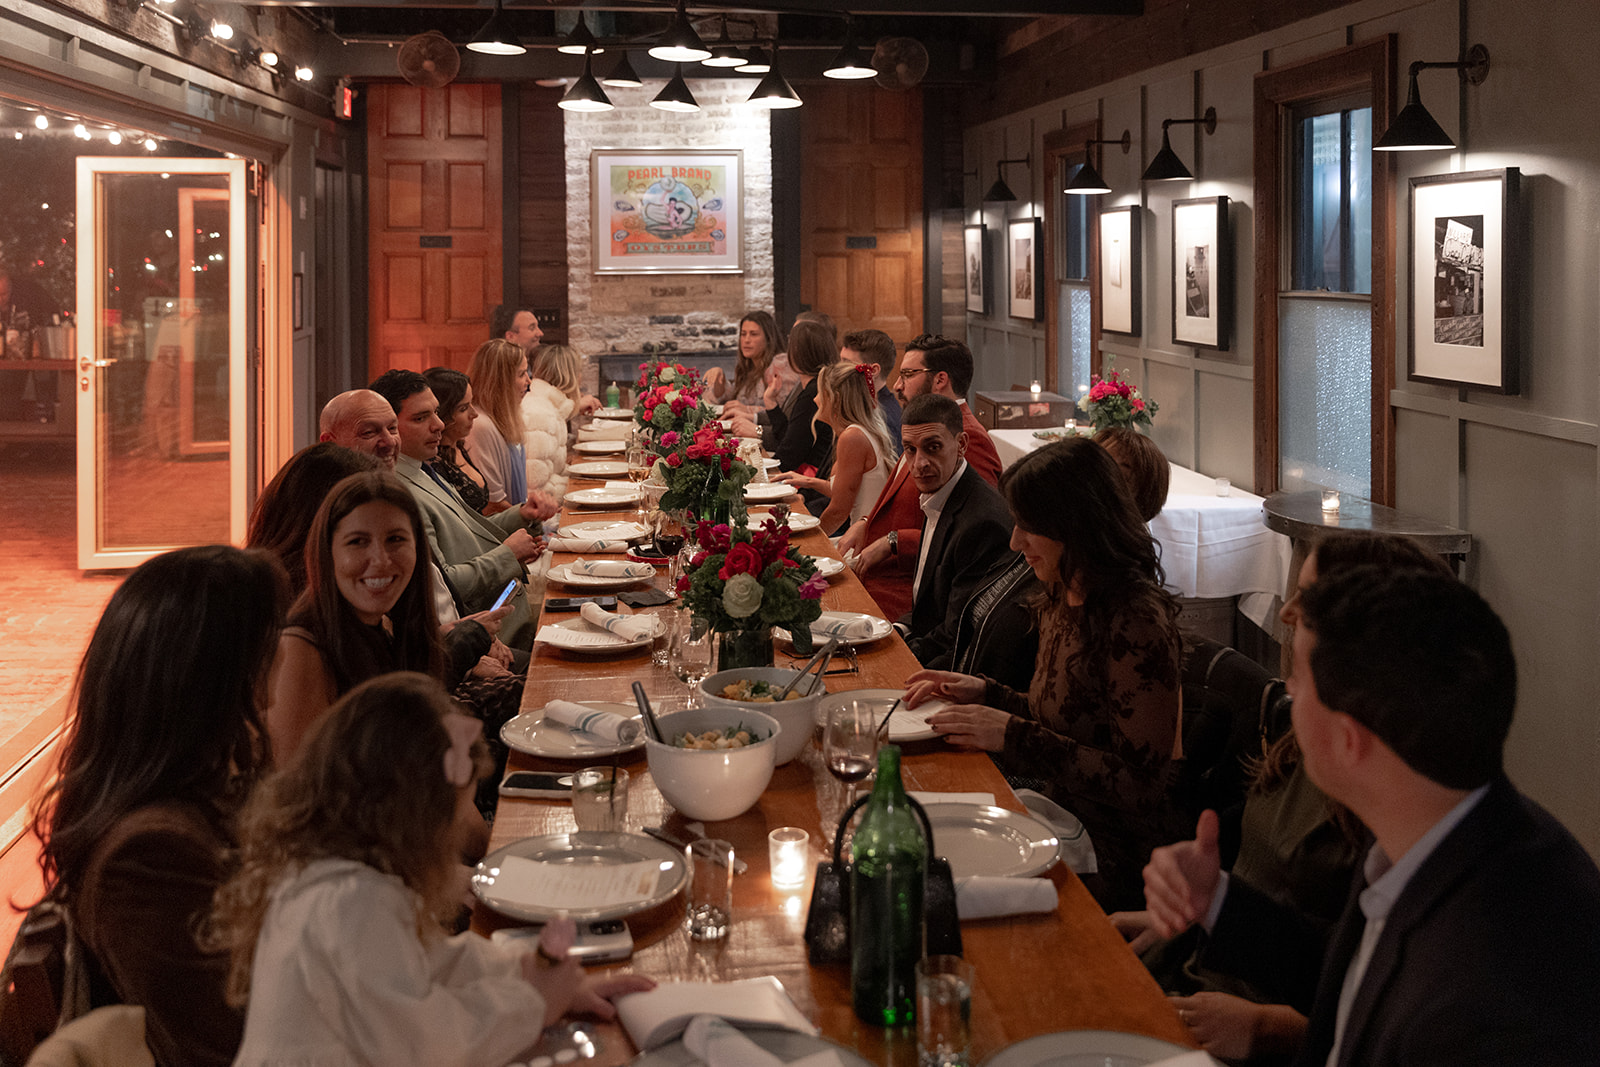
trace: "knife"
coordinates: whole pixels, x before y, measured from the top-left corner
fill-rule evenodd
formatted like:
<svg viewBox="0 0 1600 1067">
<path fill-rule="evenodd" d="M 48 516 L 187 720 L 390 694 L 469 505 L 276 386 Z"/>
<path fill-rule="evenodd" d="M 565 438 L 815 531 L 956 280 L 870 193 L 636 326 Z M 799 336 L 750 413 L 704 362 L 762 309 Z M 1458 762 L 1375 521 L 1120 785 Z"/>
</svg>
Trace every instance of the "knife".
<svg viewBox="0 0 1600 1067">
<path fill-rule="evenodd" d="M 682 849 L 687 847 L 689 843 L 681 838 L 667 832 L 660 827 L 645 826 L 641 828 L 644 833 L 666 844 Z M 735 856 L 732 867 L 734 875 L 745 873 L 748 868 L 747 863 Z"/>
</svg>

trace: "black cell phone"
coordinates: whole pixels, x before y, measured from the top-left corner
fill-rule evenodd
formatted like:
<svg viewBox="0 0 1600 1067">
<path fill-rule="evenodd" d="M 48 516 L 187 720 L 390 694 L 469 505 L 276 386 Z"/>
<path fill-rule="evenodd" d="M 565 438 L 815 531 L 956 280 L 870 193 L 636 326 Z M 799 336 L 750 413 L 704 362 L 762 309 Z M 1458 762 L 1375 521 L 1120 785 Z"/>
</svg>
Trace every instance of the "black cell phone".
<svg viewBox="0 0 1600 1067">
<path fill-rule="evenodd" d="M 507 796 L 532 797 L 556 799 L 567 799 L 571 796 L 572 775 L 547 772 L 516 771 L 506 776 L 499 788 L 499 794 Z"/>
<path fill-rule="evenodd" d="M 570 954 L 586 965 L 627 959 L 632 953 L 633 941 L 629 928 L 623 920 L 600 920 L 578 923 L 575 941 Z M 532 926 L 501 929 L 491 934 L 491 939 L 499 944 L 513 945 L 536 941 L 543 927 Z"/>
<path fill-rule="evenodd" d="M 614 596 L 594 596 L 590 597 L 560 597 L 546 599 L 545 608 L 552 611 L 578 611 L 584 603 L 593 603 L 604 609 L 615 609 L 618 599 Z"/>
</svg>

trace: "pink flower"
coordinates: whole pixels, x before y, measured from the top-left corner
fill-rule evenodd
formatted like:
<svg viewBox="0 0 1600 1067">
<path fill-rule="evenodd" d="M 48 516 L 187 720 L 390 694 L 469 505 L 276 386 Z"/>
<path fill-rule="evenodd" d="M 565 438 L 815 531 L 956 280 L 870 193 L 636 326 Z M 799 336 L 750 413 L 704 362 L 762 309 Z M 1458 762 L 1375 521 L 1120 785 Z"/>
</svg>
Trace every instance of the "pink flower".
<svg viewBox="0 0 1600 1067">
<path fill-rule="evenodd" d="M 1145 408 L 1145 404 L 1143 400 L 1135 397 L 1132 402 L 1132 408 L 1136 411 L 1143 411 Z"/>
<path fill-rule="evenodd" d="M 758 577 L 764 566 L 760 553 L 750 544 L 742 542 L 732 546 L 718 575 L 722 580 L 726 581 L 736 574 L 746 574 Z"/>
<path fill-rule="evenodd" d="M 1113 387 L 1102 381 L 1094 384 L 1089 393 L 1090 400 L 1095 401 L 1099 401 L 1104 399 L 1113 392 Z"/>
<path fill-rule="evenodd" d="M 806 599 L 816 600 L 821 598 L 828 585 L 827 579 L 819 573 L 815 573 L 800 586 L 798 592 L 801 598 Z"/>
<path fill-rule="evenodd" d="M 664 446 L 670 447 L 677 444 L 680 434 L 676 431 L 668 431 L 662 435 L 660 443 Z"/>
</svg>

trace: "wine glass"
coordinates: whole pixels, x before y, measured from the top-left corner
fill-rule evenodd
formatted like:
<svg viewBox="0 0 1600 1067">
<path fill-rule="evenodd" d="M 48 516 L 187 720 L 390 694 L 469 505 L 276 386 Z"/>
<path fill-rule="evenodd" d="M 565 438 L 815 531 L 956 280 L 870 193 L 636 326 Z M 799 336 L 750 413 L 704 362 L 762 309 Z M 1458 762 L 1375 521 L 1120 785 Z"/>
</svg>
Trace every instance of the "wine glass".
<svg viewBox="0 0 1600 1067">
<path fill-rule="evenodd" d="M 699 685 L 712 671 L 715 637 L 708 620 L 695 617 L 685 610 L 674 621 L 672 635 L 669 642 L 668 661 L 669 668 L 688 688 L 688 707 L 699 707 Z"/>
<path fill-rule="evenodd" d="M 891 705 L 890 701 L 845 697 L 828 705 L 823 738 L 824 762 L 830 773 L 847 786 L 848 795 L 847 804 L 854 801 L 856 784 L 870 776 L 875 768 L 879 742 L 878 727 Z"/>
<path fill-rule="evenodd" d="M 636 439 L 629 443 L 626 453 L 627 475 L 636 488 L 640 487 L 649 474 L 649 452 L 642 440 Z M 646 513 L 643 490 L 639 488 L 639 503 L 638 512 L 640 525 L 646 525 Z"/>
<path fill-rule="evenodd" d="M 681 575 L 681 565 L 680 554 L 685 545 L 687 534 L 685 512 L 681 509 L 662 509 L 657 512 L 657 519 L 654 534 L 655 548 L 672 563 L 669 574 L 670 588 L 676 589 L 677 582 Z"/>
</svg>

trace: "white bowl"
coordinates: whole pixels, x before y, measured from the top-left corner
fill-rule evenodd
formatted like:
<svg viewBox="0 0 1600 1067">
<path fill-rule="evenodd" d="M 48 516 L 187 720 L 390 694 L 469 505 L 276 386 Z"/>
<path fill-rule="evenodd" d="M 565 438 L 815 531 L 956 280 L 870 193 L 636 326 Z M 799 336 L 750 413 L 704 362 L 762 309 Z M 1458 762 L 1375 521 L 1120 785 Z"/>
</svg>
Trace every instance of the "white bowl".
<svg viewBox="0 0 1600 1067">
<path fill-rule="evenodd" d="M 689 819 L 711 822 L 735 818 L 753 807 L 772 778 L 778 741 L 783 731 L 778 720 L 762 712 L 730 707 L 708 707 L 675 712 L 657 717 L 666 743 L 646 738 L 647 764 L 655 785 L 670 804 Z M 741 725 L 766 735 L 761 741 L 741 748 L 702 750 L 680 748 L 669 743 L 676 735 Z"/>
<path fill-rule="evenodd" d="M 780 688 L 799 674 L 798 670 L 785 667 L 751 667 L 722 671 L 708 677 L 700 686 L 704 702 L 708 705 L 762 712 L 775 718 L 783 728 L 777 743 L 776 765 L 783 765 L 798 756 L 812 735 L 815 707 L 827 694 L 820 685 L 815 695 L 780 703 L 739 701 L 721 696 L 721 691 L 727 685 L 740 680 L 765 681 Z"/>
</svg>

